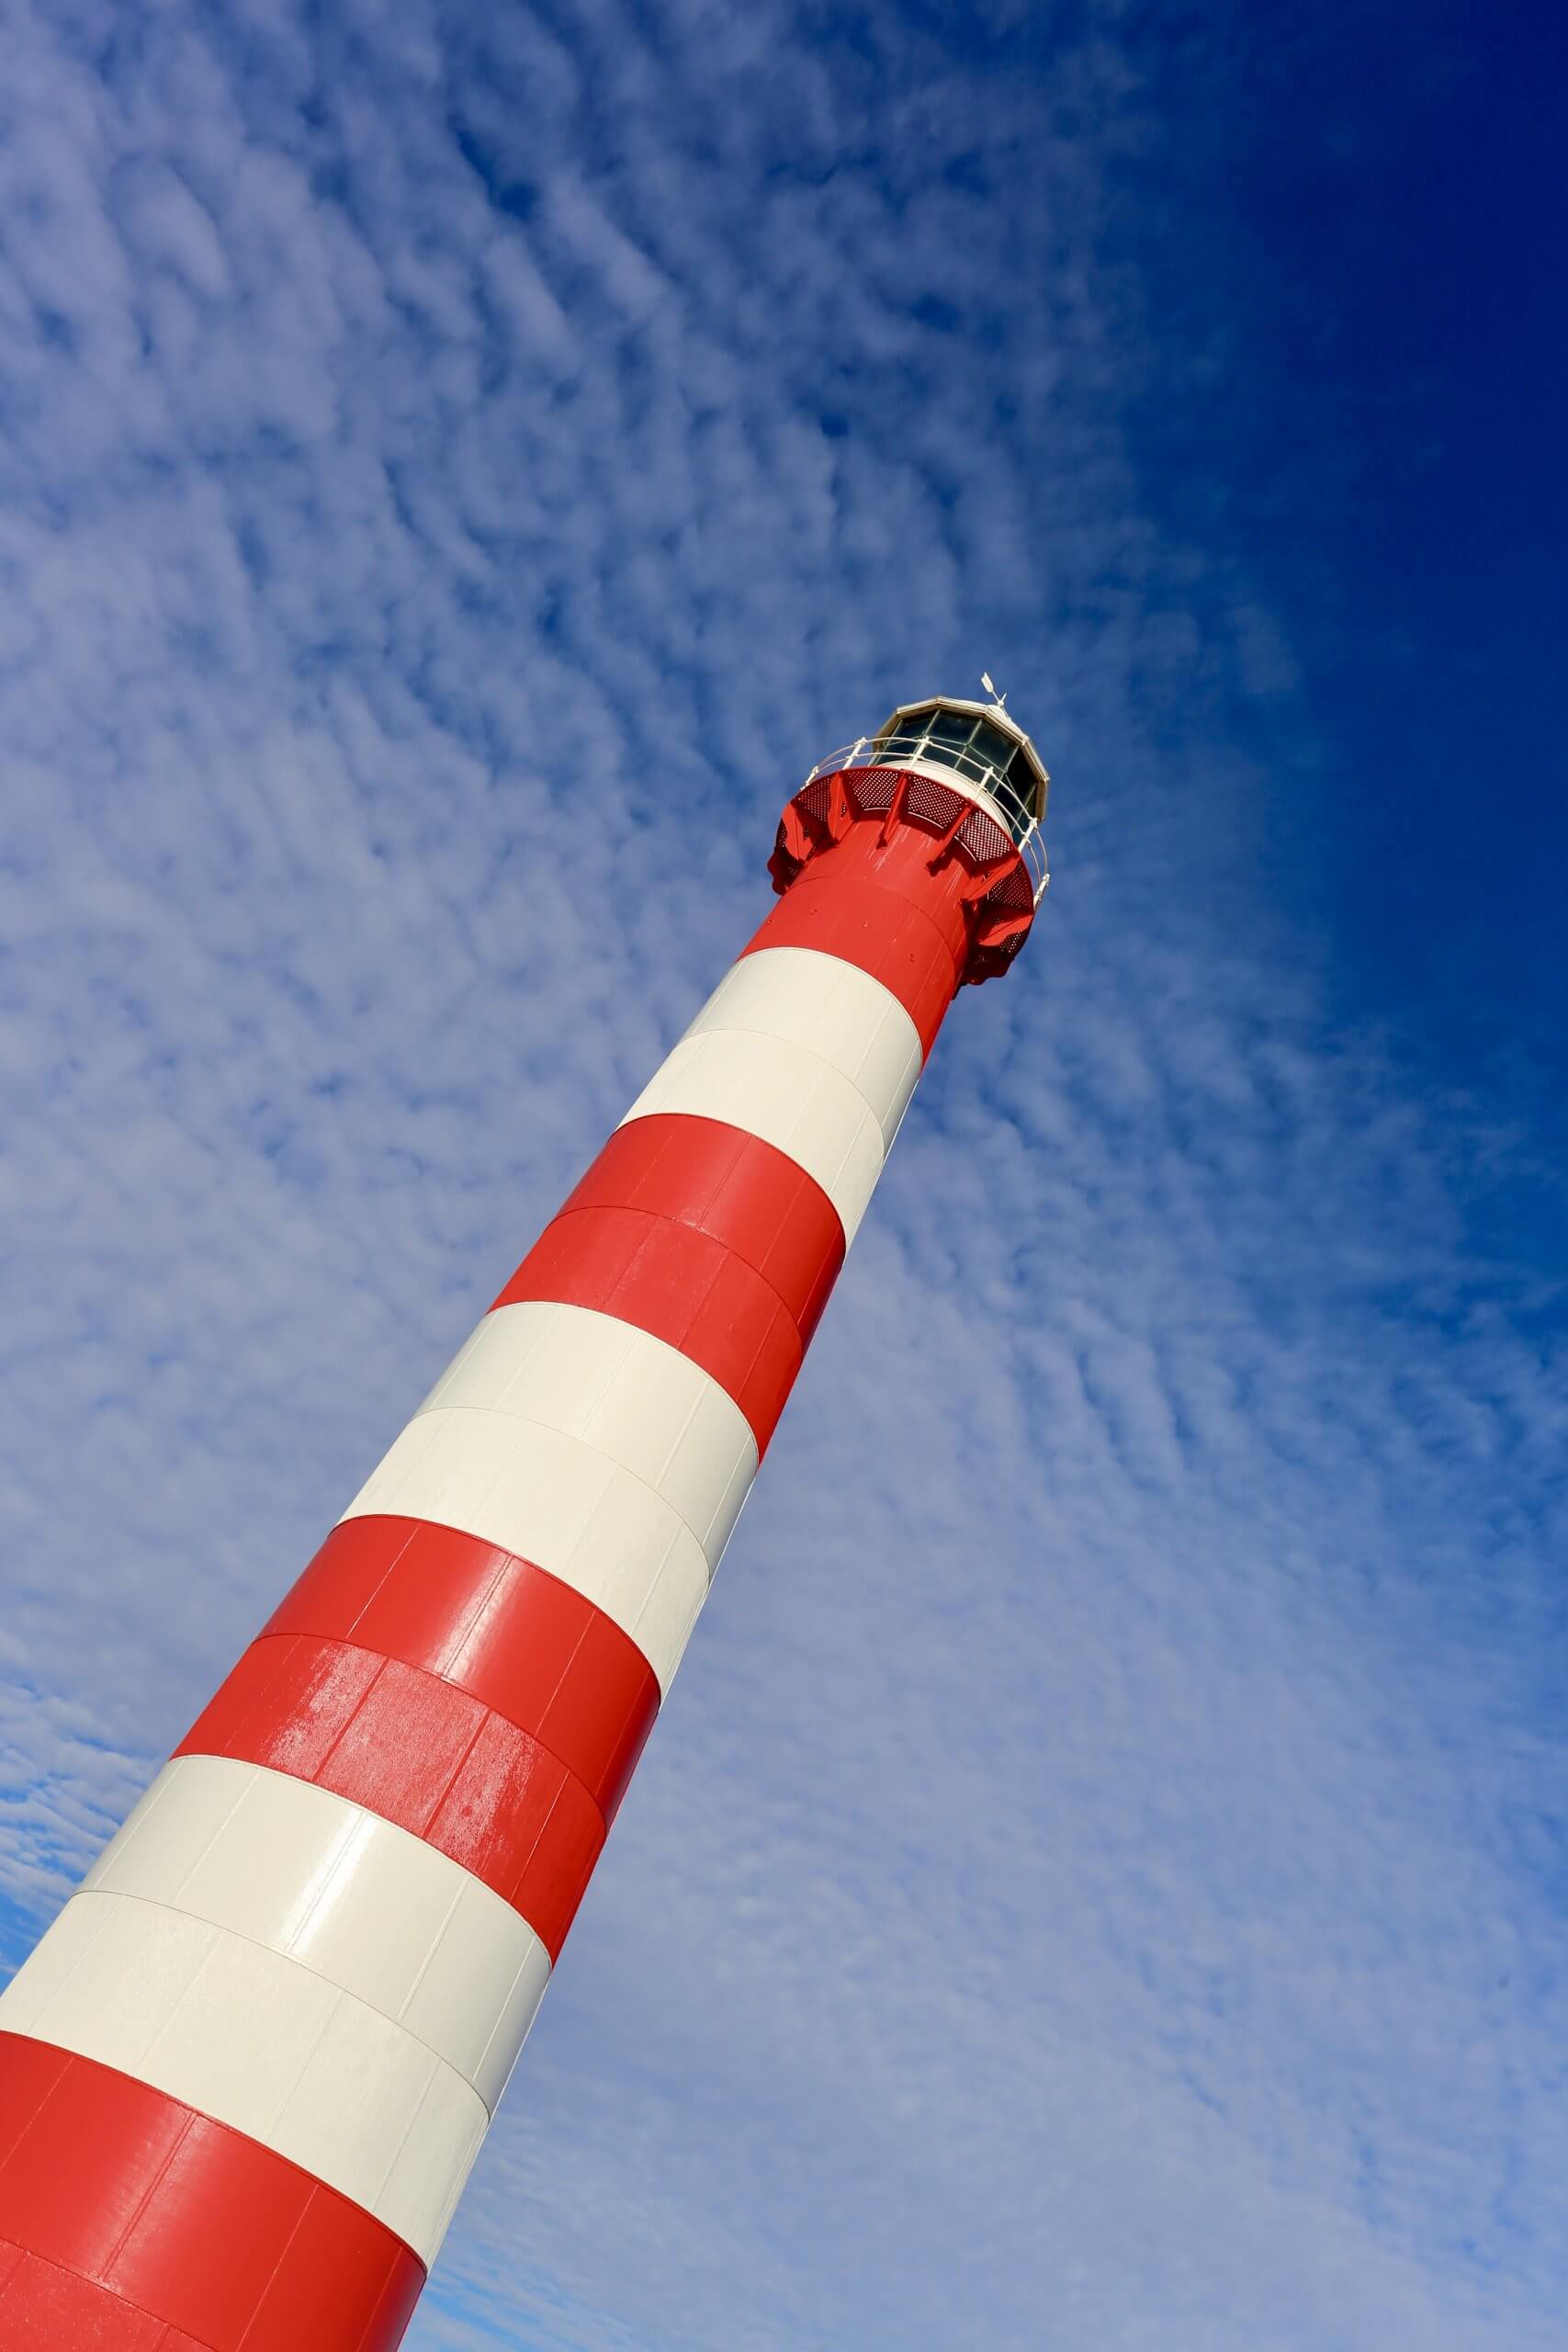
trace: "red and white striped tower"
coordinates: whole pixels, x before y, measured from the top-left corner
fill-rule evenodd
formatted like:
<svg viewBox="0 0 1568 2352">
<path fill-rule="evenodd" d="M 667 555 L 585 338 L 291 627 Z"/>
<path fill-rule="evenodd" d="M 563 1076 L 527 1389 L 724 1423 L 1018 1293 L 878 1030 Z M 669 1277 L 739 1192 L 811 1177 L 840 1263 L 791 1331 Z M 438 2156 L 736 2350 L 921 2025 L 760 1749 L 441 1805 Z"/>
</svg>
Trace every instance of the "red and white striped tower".
<svg viewBox="0 0 1568 2352">
<path fill-rule="evenodd" d="M 780 900 L 0 2000 L 0 2346 L 16 2352 L 382 2352 L 398 2345 L 938 1028 L 958 986 L 1006 971 L 1043 889 L 1044 767 L 1001 706 L 944 701 L 902 707 L 874 738 L 822 763 L 785 808 L 770 867 Z"/>
</svg>

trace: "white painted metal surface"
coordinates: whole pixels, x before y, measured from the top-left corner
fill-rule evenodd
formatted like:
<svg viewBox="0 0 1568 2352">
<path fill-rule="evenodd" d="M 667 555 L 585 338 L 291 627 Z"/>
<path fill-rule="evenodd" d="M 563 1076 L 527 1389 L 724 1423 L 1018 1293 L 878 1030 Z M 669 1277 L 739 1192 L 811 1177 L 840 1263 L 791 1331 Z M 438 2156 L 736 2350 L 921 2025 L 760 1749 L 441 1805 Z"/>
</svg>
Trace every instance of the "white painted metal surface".
<svg viewBox="0 0 1568 2352">
<path fill-rule="evenodd" d="M 691 1359 L 660 1340 L 607 1314 L 565 1304 L 525 1302 L 496 1308 L 484 1317 L 420 1409 L 500 1412 L 577 1437 L 644 1483 L 681 1515 L 701 1546 L 713 1570 L 758 1469 L 757 1445 L 750 1425 L 728 1394 Z"/>
<path fill-rule="evenodd" d="M 546 1569 L 603 1609 L 637 1644 L 666 1691 L 712 1579 L 709 1561 L 698 1538 L 673 1506 L 625 1467 L 579 1438 L 496 1411 L 435 1409 L 421 1414 L 407 1426 L 344 1516 L 391 1513 L 445 1525 L 505 1548 Z"/>
<path fill-rule="evenodd" d="M 294 1960 L 407 2030 L 468 2081 L 492 2113 L 548 1983 L 551 1963 L 544 1943 L 503 1898 L 433 1846 L 332 1792 L 259 1766 L 220 1758 L 186 1755 L 168 1763 L 84 1882 L 84 1890 L 139 1896 L 206 1921 Z"/>
<path fill-rule="evenodd" d="M 807 1048 L 750 1031 L 708 1031 L 682 1038 L 621 1123 L 660 1113 L 705 1116 L 757 1136 L 789 1156 L 828 1193 L 850 1241 L 862 1220 L 886 1156 L 880 1122 L 852 1082 Z"/>
<path fill-rule="evenodd" d="M 923 1057 L 919 1035 L 907 1010 L 883 983 L 840 956 L 797 946 L 756 950 L 735 964 L 685 1033 L 687 1036 L 727 1032 L 747 1032 L 791 1042 L 816 1055 L 856 1088 L 878 1122 L 885 1150 L 890 1147 L 921 1071 Z"/>
<path fill-rule="evenodd" d="M 296 1961 L 218 1925 L 126 1894 L 80 1893 L 67 1905 L 0 1998 L 0 2030 L 31 2036 L 125 2073 L 260 2141 L 373 2212 L 428 2262 L 433 2258 L 489 2122 L 485 2103 L 470 2084 L 412 2033 Z"/>
</svg>

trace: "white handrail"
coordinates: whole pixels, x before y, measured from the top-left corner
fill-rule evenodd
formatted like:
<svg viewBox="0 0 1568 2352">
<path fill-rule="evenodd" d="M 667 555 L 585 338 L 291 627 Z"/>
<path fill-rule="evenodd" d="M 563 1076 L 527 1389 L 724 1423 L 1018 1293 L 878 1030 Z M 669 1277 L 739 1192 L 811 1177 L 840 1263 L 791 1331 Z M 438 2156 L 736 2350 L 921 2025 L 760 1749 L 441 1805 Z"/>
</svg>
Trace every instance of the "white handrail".
<svg viewBox="0 0 1568 2352">
<path fill-rule="evenodd" d="M 854 768 L 909 765 L 945 767 L 970 779 L 994 808 L 1022 858 L 1031 881 L 1033 901 L 1037 906 L 1050 881 L 1043 840 L 1036 818 L 996 764 L 964 749 L 934 742 L 923 731 L 861 739 L 818 762 L 804 782 L 807 786 L 821 776 Z"/>
</svg>

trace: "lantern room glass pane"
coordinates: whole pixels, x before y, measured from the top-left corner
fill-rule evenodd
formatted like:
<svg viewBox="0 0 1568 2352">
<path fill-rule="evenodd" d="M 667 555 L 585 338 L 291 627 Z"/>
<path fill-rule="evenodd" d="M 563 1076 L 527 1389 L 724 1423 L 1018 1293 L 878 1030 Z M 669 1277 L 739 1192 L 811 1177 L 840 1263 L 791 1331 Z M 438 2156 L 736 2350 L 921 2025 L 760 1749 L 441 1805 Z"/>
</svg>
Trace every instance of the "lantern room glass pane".
<svg viewBox="0 0 1568 2352">
<path fill-rule="evenodd" d="M 1036 775 L 1027 754 L 1021 747 L 1015 752 L 1008 771 L 1007 782 L 1020 808 L 1027 817 L 1032 817 L 1038 784 Z"/>
<path fill-rule="evenodd" d="M 973 749 L 977 755 L 989 763 L 999 772 L 1007 769 L 1014 750 L 1013 740 L 999 729 L 981 719 L 976 729 Z"/>
<path fill-rule="evenodd" d="M 896 742 L 906 756 L 916 756 L 915 748 L 924 736 L 931 719 L 935 714 L 933 708 L 929 707 L 910 713 L 900 719 L 878 741 L 884 745 Z"/>
</svg>

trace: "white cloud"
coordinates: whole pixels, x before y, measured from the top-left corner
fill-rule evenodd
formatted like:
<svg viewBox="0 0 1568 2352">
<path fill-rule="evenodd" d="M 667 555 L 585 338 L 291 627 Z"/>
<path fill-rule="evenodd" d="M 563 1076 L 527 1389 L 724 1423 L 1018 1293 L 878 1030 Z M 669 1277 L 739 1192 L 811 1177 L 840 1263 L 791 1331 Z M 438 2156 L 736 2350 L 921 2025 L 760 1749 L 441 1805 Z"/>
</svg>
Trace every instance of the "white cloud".
<svg viewBox="0 0 1568 2352">
<path fill-rule="evenodd" d="M 1224 561 L 1167 544 L 1142 509 L 1118 414 L 1145 328 L 1135 284 L 1095 268 L 1108 166 L 1145 104 L 1106 24 L 1047 69 L 1055 111 L 873 10 L 829 56 L 785 10 L 603 9 L 572 27 L 422 10 L 25 13 L 11 44 L 0 202 L 0 633 L 8 827 L 0 855 L 0 1185 L 12 1234 L 0 1362 L 8 1480 L 0 1871 L 18 1949 L 271 1604 L 755 920 L 775 809 L 809 760 L 909 693 L 999 673 L 1056 767 L 1053 899 L 1018 974 L 960 1001 L 572 1941 L 410 2346 L 1545 2346 L 1560 2315 L 1561 1988 L 1548 1969 L 1560 1743 L 1546 1689 L 1563 1389 L 1520 1317 L 1539 1289 L 1469 1238 L 1503 1135 L 1486 1109 L 1420 1099 L 1393 1041 L 1334 1022 L 1317 935 L 1269 862 L 1269 779 L 1235 747 L 1232 698 L 1286 691 L 1291 649 Z"/>
</svg>

